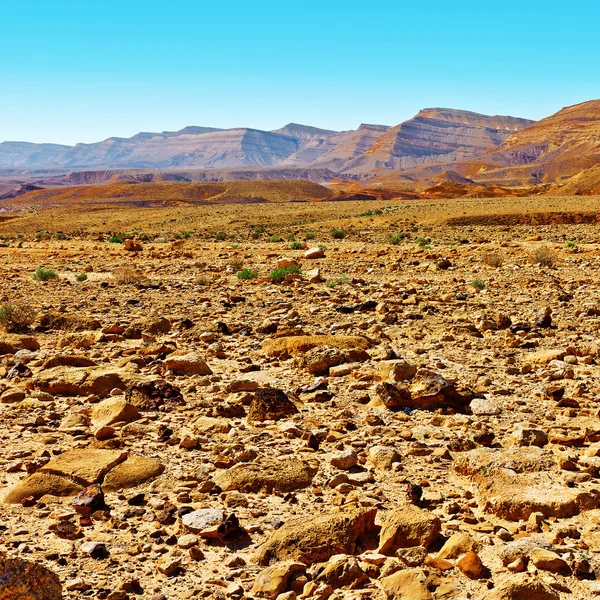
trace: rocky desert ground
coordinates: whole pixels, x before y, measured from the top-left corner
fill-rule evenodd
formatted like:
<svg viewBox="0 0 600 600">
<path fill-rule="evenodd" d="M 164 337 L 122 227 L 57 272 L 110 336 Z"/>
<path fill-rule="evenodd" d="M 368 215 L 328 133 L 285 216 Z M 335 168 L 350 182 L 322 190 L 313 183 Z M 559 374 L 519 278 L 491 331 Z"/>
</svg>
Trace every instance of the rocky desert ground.
<svg viewBox="0 0 600 600">
<path fill-rule="evenodd" d="M 319 203 L 151 208 L 95 207 L 94 211 L 66 208 L 11 218 L 0 223 L 0 418 L 0 596 L 5 600 L 107 599 L 438 600 L 582 600 L 600 596 L 600 367 L 600 236 L 595 223 L 600 197 Z"/>
</svg>

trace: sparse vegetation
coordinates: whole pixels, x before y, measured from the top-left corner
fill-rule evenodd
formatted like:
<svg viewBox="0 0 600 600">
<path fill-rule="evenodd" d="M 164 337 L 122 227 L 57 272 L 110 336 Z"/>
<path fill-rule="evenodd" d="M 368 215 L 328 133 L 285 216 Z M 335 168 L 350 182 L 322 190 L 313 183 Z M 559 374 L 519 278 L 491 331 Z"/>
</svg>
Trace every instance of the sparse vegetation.
<svg viewBox="0 0 600 600">
<path fill-rule="evenodd" d="M 113 278 L 117 284 L 122 285 L 132 284 L 137 283 L 141 283 L 146 279 L 145 275 L 140 272 L 134 268 L 130 267 L 119 267 L 112 272 Z"/>
<path fill-rule="evenodd" d="M 577 246 L 576 242 L 572 241 L 567 241 L 567 242 L 565 246 L 567 249 L 571 249 L 577 247 Z"/>
<path fill-rule="evenodd" d="M 76 279 L 78 282 L 82 282 L 87 280 L 88 278 L 88 274 L 83 272 L 77 275 L 76 274 Z"/>
<path fill-rule="evenodd" d="M 405 232 L 400 232 L 402 233 L 395 234 L 389 237 L 388 242 L 393 245 L 398 245 L 398 244 L 409 236 L 409 234 Z"/>
<path fill-rule="evenodd" d="M 472 280 L 471 284 L 473 288 L 477 290 L 481 290 L 485 289 L 486 285 L 486 282 L 482 279 L 477 278 Z"/>
<path fill-rule="evenodd" d="M 308 241 L 316 238 L 316 233 L 311 231 L 310 231 L 304 233 L 304 239 Z"/>
<path fill-rule="evenodd" d="M 302 242 L 296 241 L 292 241 L 290 244 L 290 249 L 295 250 L 299 250 L 303 248 L 304 246 Z"/>
<path fill-rule="evenodd" d="M 483 263 L 489 266 L 494 268 L 498 268 L 502 266 L 504 261 L 504 257 L 500 254 L 496 253 L 485 253 L 482 258 Z"/>
<path fill-rule="evenodd" d="M 268 242 L 273 243 L 281 242 L 282 240 L 282 238 L 278 236 L 274 235 L 268 238 Z"/>
<path fill-rule="evenodd" d="M 557 261 L 557 255 L 555 251 L 551 248 L 547 246 L 542 246 L 532 251 L 529 256 L 529 261 L 533 264 L 540 265 L 546 267 L 550 267 L 554 266 Z"/>
<path fill-rule="evenodd" d="M 217 241 L 224 241 L 227 239 L 227 235 L 226 232 L 220 231 L 221 232 L 217 232 L 214 236 L 214 239 Z"/>
<path fill-rule="evenodd" d="M 35 310 L 27 304 L 18 303 L 0 304 L 0 324 L 8 333 L 22 333 L 28 331 L 35 320 L 36 316 Z"/>
<path fill-rule="evenodd" d="M 42 267 L 37 267 L 33 275 L 33 279 L 37 281 L 47 281 L 52 280 L 58 278 L 58 274 L 53 270 Z"/>
<path fill-rule="evenodd" d="M 340 285 L 350 283 L 351 279 L 348 275 L 344 274 L 338 276 L 327 281 L 326 285 L 330 288 L 334 288 Z"/>
<path fill-rule="evenodd" d="M 111 236 L 108 240 L 109 243 L 117 243 L 121 244 L 123 243 L 123 239 L 121 237 L 117 236 Z"/>
<path fill-rule="evenodd" d="M 301 268 L 294 266 L 287 267 L 276 269 L 271 272 L 270 276 L 271 280 L 279 283 L 283 281 L 287 275 L 297 274 L 301 274 Z"/>
<path fill-rule="evenodd" d="M 257 278 L 259 275 L 258 271 L 246 268 L 237 272 L 237 278 L 241 280 L 248 280 Z"/>
<path fill-rule="evenodd" d="M 345 230 L 340 228 L 333 228 L 330 233 L 331 233 L 331 237 L 334 239 L 341 239 L 345 238 L 346 234 Z"/>
</svg>

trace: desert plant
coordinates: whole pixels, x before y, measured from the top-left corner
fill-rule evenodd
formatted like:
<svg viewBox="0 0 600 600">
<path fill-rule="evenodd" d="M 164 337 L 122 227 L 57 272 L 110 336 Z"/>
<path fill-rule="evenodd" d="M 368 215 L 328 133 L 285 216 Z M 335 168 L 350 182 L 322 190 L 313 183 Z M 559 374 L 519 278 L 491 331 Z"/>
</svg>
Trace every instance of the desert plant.
<svg viewBox="0 0 600 600">
<path fill-rule="evenodd" d="M 75 277 L 78 282 L 82 282 L 87 280 L 88 278 L 88 277 L 87 273 L 82 272 Z"/>
<path fill-rule="evenodd" d="M 259 274 L 258 271 L 246 268 L 237 272 L 237 278 L 241 280 L 248 280 L 257 278 Z"/>
<path fill-rule="evenodd" d="M 486 286 L 486 284 L 484 280 L 476 278 L 471 283 L 472 287 L 478 290 L 483 290 Z"/>
<path fill-rule="evenodd" d="M 205 286 L 209 284 L 209 282 L 208 278 L 202 275 L 198 275 L 194 278 L 193 283 L 196 285 Z"/>
<path fill-rule="evenodd" d="M 278 236 L 274 235 L 268 238 L 268 242 L 273 243 L 281 242 L 282 240 L 283 239 Z"/>
<path fill-rule="evenodd" d="M 430 238 L 424 237 L 418 237 L 414 240 L 419 244 L 419 246 L 423 247 L 429 245 L 431 241 Z"/>
<path fill-rule="evenodd" d="M 54 237 L 58 240 L 65 240 L 67 239 L 67 235 L 65 233 L 61 232 L 57 232 Z"/>
<path fill-rule="evenodd" d="M 308 241 L 313 239 L 316 237 L 316 233 L 311 231 L 304 233 L 304 239 Z"/>
<path fill-rule="evenodd" d="M 216 241 L 224 241 L 227 239 L 227 235 L 225 232 L 221 231 L 215 234 L 214 237 Z"/>
<path fill-rule="evenodd" d="M 335 288 L 336 286 L 349 283 L 351 279 L 348 275 L 342 274 L 332 279 L 327 281 L 326 285 L 330 288 Z"/>
<path fill-rule="evenodd" d="M 571 249 L 577 247 L 577 246 L 576 242 L 572 241 L 567 241 L 567 242 L 565 246 L 567 249 Z"/>
<path fill-rule="evenodd" d="M 37 281 L 47 281 L 58 278 L 58 274 L 53 270 L 42 267 L 38 267 L 33 274 L 33 279 Z"/>
<path fill-rule="evenodd" d="M 408 234 L 404 232 L 400 232 L 402 233 L 395 234 L 391 236 L 388 240 L 389 243 L 393 245 L 398 245 L 400 242 L 408 237 Z"/>
<path fill-rule="evenodd" d="M 483 255 L 482 260 L 486 265 L 492 267 L 497 268 L 501 267 L 504 261 L 504 257 L 500 254 L 492 253 L 487 253 Z"/>
<path fill-rule="evenodd" d="M 122 285 L 137 283 L 143 282 L 146 278 L 144 275 L 134 268 L 130 267 L 119 267 L 112 272 L 113 278 L 117 284 Z"/>
<path fill-rule="evenodd" d="M 289 267 L 279 268 L 271 272 L 270 276 L 271 280 L 279 283 L 283 281 L 288 274 L 301 274 L 301 268 L 294 266 Z"/>
<path fill-rule="evenodd" d="M 302 242 L 296 241 L 292 241 L 290 244 L 290 249 L 294 250 L 298 250 L 303 248 L 304 244 L 303 246 Z"/>
<path fill-rule="evenodd" d="M 345 230 L 344 230 L 340 228 L 333 228 L 330 233 L 331 233 L 331 237 L 334 239 L 341 239 L 345 238 L 346 234 Z"/>
<path fill-rule="evenodd" d="M 13 332 L 20 333 L 28 331 L 35 319 L 36 315 L 35 310 L 28 305 L 24 304 L 2 304 L 0 307 L 0 324 L 8 333 Z"/>
<path fill-rule="evenodd" d="M 114 235 L 115 236 L 111 236 L 108 240 L 109 243 L 117 243 L 121 244 L 123 243 L 123 239 L 121 237 Z"/>
<path fill-rule="evenodd" d="M 530 253 L 529 257 L 529 261 L 534 264 L 538 264 L 542 266 L 549 267 L 553 266 L 557 260 L 557 256 L 554 250 L 548 246 L 544 246 L 535 249 Z"/>
</svg>

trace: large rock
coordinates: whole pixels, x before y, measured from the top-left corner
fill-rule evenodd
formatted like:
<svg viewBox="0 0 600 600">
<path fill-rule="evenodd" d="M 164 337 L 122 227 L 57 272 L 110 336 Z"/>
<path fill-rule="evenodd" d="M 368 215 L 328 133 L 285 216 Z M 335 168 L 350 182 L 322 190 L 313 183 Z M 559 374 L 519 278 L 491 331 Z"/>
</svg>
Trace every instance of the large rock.
<svg viewBox="0 0 600 600">
<path fill-rule="evenodd" d="M 97 404 L 92 408 L 91 415 L 91 422 L 93 426 L 98 428 L 110 425 L 119 422 L 131 422 L 140 418 L 140 414 L 137 408 L 133 405 L 129 403 L 122 397 L 111 397 Z"/>
<path fill-rule="evenodd" d="M 481 600 L 560 600 L 560 594 L 555 590 L 539 578 L 528 574 L 514 574 L 509 576 L 492 591 L 487 591 L 481 596 Z"/>
<path fill-rule="evenodd" d="M 219 509 L 208 508 L 204 509 L 199 509 L 185 514 L 182 518 L 182 522 L 185 527 L 194 533 L 206 538 L 214 538 L 218 537 L 218 527 L 225 521 L 225 514 Z"/>
<path fill-rule="evenodd" d="M 55 395 L 73 396 L 78 395 L 104 395 L 114 388 L 125 389 L 125 384 L 122 378 L 123 374 L 122 370 L 106 369 L 85 369 L 74 367 L 59 366 L 43 371 L 27 382 L 27 386 Z"/>
<path fill-rule="evenodd" d="M 5 552 L 0 552 L 0 599 L 5 600 L 62 600 L 62 587 L 58 575 L 52 571 L 34 562 L 20 558 L 8 556 Z"/>
<path fill-rule="evenodd" d="M 399 548 L 405 548 L 415 546 L 422 546 L 427 548 L 437 537 L 441 530 L 441 523 L 438 517 L 411 504 L 407 503 L 402 506 L 388 513 L 382 526 L 380 536 L 379 552 L 383 554 L 391 554 Z"/>
<path fill-rule="evenodd" d="M 269 339 L 263 342 L 263 349 L 266 355 L 284 358 L 306 352 L 314 348 L 324 346 L 328 346 L 336 348 L 340 350 L 355 349 L 365 350 L 370 346 L 370 342 L 365 338 L 361 336 L 314 335 L 316 336 L 294 336 Z"/>
<path fill-rule="evenodd" d="M 292 460 L 277 461 L 264 464 L 238 464 L 215 477 L 215 483 L 224 491 L 238 490 L 245 493 L 256 492 L 263 490 L 270 492 L 274 490 L 281 492 L 287 492 L 308 487 L 312 482 L 317 469 L 301 460 L 291 459 Z"/>
<path fill-rule="evenodd" d="M 518 473 L 527 472 L 534 472 L 552 469 L 554 465 L 554 459 L 551 453 L 545 451 L 538 447 L 530 446 L 531 447 L 500 449 L 479 448 L 465 452 L 455 453 L 453 467 L 458 474 L 472 478 L 480 476 L 500 468 L 510 469 Z"/>
<path fill-rule="evenodd" d="M 338 512 L 294 519 L 290 521 L 274 532 L 270 539 L 259 549 L 256 558 L 257 564 L 268 565 L 272 562 L 287 560 L 293 560 L 301 562 L 307 565 L 328 560 L 332 556 L 336 554 L 354 554 L 360 539 L 373 532 L 376 509 L 358 509 L 348 512 Z"/>
<path fill-rule="evenodd" d="M 254 583 L 252 590 L 252 594 L 257 597 L 273 600 L 280 594 L 289 590 L 294 579 L 306 572 L 306 567 L 303 563 L 292 561 L 286 561 L 268 567 L 259 573 Z"/>
<path fill-rule="evenodd" d="M 21 350 L 37 351 L 40 347 L 39 342 L 32 336 L 13 334 L 2 332 L 0 339 L 0 355 L 9 354 L 14 354 Z"/>
<path fill-rule="evenodd" d="M 110 491 L 132 487 L 161 474 L 164 469 L 163 465 L 154 459 L 139 457 L 129 457 L 127 453 L 115 450 L 93 449 L 76 449 L 64 453 L 54 458 L 34 473 L 26 477 L 8 492 L 3 503 L 18 503 L 25 498 L 30 497 L 39 498 L 45 495 L 64 496 L 76 495 L 85 487 L 97 483 L 102 484 L 103 488 Z"/>
<path fill-rule="evenodd" d="M 437 556 L 438 558 L 447 559 L 456 559 L 461 555 L 471 551 L 475 551 L 478 549 L 478 545 L 474 539 L 468 534 L 463 532 L 459 532 L 452 535 L 444 544 Z"/>
<path fill-rule="evenodd" d="M 382 380 L 394 383 L 407 380 L 413 377 L 417 373 L 417 368 L 412 364 L 403 359 L 395 359 L 378 362 L 378 374 Z"/>
<path fill-rule="evenodd" d="M 247 418 L 248 422 L 257 422 L 269 420 L 280 420 L 298 414 L 298 410 L 295 405 L 287 396 L 284 391 L 274 388 L 262 388 L 255 392 Z"/>
<path fill-rule="evenodd" d="M 303 364 L 307 371 L 314 375 L 328 375 L 330 367 L 336 366 L 342 364 L 345 360 L 345 354 L 338 349 L 332 346 L 321 346 L 312 349 L 306 352 L 302 359 Z"/>
<path fill-rule="evenodd" d="M 439 408 L 451 408 L 460 411 L 468 409 L 471 400 L 482 397 L 482 395 L 468 389 L 459 386 L 447 380 L 439 374 L 426 369 L 420 369 L 417 372 L 409 388 L 410 393 L 412 397 L 412 403 L 409 407 L 424 410 L 431 410 Z"/>
<path fill-rule="evenodd" d="M 194 375 L 208 375 L 212 374 L 212 371 L 203 358 L 193 352 L 183 355 L 171 355 L 166 359 L 164 363 L 167 370 L 171 371 L 177 375 L 185 375 L 189 376 Z"/>
<path fill-rule="evenodd" d="M 433 596 L 428 588 L 429 577 L 422 569 L 414 568 L 412 569 L 404 569 L 385 577 L 380 580 L 380 585 L 388 600 L 433 600 Z"/>
</svg>

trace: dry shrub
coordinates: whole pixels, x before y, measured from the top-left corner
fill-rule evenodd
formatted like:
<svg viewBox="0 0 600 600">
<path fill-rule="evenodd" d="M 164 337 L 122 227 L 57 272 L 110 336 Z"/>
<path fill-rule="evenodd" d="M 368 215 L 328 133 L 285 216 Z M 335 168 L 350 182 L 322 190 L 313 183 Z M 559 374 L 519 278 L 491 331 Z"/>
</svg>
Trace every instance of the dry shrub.
<svg viewBox="0 0 600 600">
<path fill-rule="evenodd" d="M 35 310 L 28 305 L 19 303 L 13 304 L 4 304 L 0 305 L 0 324 L 8 333 L 20 333 L 28 331 L 35 320 L 36 316 Z"/>
<path fill-rule="evenodd" d="M 558 257 L 555 251 L 551 248 L 547 246 L 543 246 L 535 249 L 530 253 L 529 257 L 529 261 L 534 264 L 539 264 L 546 267 L 552 267 L 556 262 Z"/>
<path fill-rule="evenodd" d="M 122 285 L 129 284 L 140 283 L 146 280 L 146 276 L 142 273 L 136 269 L 131 267 L 119 267 L 113 271 L 112 275 L 116 283 Z"/>
<path fill-rule="evenodd" d="M 497 268 L 501 267 L 504 261 L 504 257 L 501 254 L 491 253 L 484 254 L 482 259 L 484 264 L 491 267 Z"/>
</svg>

